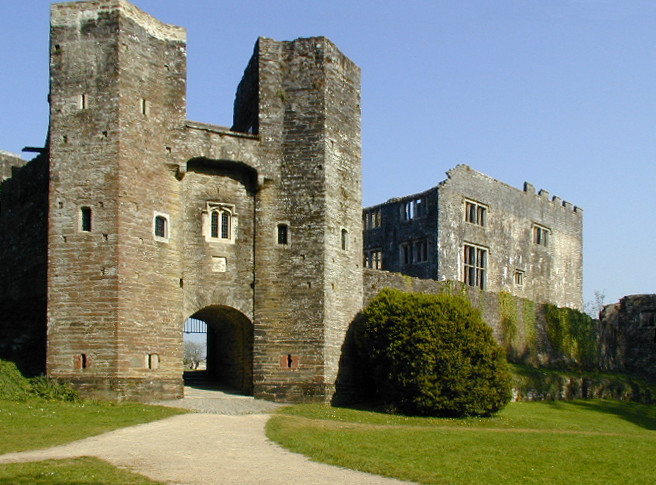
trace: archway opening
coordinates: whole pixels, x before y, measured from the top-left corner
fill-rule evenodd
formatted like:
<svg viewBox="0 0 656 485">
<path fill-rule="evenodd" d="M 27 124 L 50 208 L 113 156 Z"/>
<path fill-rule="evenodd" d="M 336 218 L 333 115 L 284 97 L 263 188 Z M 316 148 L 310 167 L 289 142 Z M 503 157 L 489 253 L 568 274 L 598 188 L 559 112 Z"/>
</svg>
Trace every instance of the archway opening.
<svg viewBox="0 0 656 485">
<path fill-rule="evenodd" d="M 253 389 L 253 327 L 251 322 L 244 314 L 233 308 L 219 305 L 204 308 L 194 314 L 185 322 L 184 333 L 185 346 L 188 347 L 187 342 L 191 342 L 203 344 L 206 358 L 204 368 L 202 361 L 196 369 L 191 369 L 190 364 L 195 367 L 195 362 L 190 362 L 185 356 L 185 384 L 197 387 L 211 387 L 216 386 L 243 394 L 252 395 Z"/>
</svg>

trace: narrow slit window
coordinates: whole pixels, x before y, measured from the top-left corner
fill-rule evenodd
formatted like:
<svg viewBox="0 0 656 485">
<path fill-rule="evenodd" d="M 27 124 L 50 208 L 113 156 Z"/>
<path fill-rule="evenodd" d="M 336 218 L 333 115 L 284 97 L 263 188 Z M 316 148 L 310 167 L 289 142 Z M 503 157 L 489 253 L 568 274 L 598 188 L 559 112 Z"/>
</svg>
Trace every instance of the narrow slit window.
<svg viewBox="0 0 656 485">
<path fill-rule="evenodd" d="M 279 224 L 277 227 L 277 241 L 279 245 L 287 245 L 289 242 L 289 230 L 288 225 L 284 224 Z"/>
<path fill-rule="evenodd" d="M 219 236 L 219 212 L 215 211 L 211 213 L 211 237 L 214 238 L 218 238 Z"/>
<path fill-rule="evenodd" d="M 341 234 L 341 246 L 342 250 L 347 251 L 349 247 L 349 235 L 347 230 L 346 229 L 342 229 Z"/>
<path fill-rule="evenodd" d="M 80 227 L 81 231 L 86 232 L 90 232 L 92 229 L 92 211 L 90 207 L 84 206 L 86 207 L 81 207 L 80 212 Z"/>
<path fill-rule="evenodd" d="M 230 239 L 230 215 L 226 212 L 225 211 L 221 213 L 221 238 L 224 239 Z"/>
<path fill-rule="evenodd" d="M 83 110 L 88 108 L 88 97 L 86 93 L 80 95 L 78 105 L 79 105 L 79 109 Z"/>
</svg>

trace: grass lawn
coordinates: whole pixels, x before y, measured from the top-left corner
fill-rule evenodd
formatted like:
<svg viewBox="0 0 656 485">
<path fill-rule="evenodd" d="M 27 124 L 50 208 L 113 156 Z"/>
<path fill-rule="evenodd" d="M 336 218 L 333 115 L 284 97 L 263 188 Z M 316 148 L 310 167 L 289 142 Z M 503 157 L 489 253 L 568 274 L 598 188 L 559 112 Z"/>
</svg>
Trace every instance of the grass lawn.
<svg viewBox="0 0 656 485">
<path fill-rule="evenodd" d="M 52 460 L 30 463 L 20 463 L 0 466 L 0 484 L 23 485 L 66 484 L 78 485 L 82 484 L 89 485 L 123 484 L 142 485 L 161 484 L 161 482 L 152 481 L 141 475 L 117 468 L 106 462 L 96 458 L 82 457 L 82 458 L 59 460 Z"/>
<path fill-rule="evenodd" d="M 75 402 L 50 401 L 43 399 L 33 398 L 24 402 L 0 401 L 0 453 L 38 449 L 66 443 L 119 428 L 154 421 L 185 412 L 179 409 L 133 403 L 93 402 L 89 401 Z"/>
<path fill-rule="evenodd" d="M 627 402 L 590 400 L 586 401 L 527 402 L 511 403 L 494 418 L 445 419 L 396 416 L 320 405 L 300 405 L 283 409 L 267 423 L 267 435 L 290 450 L 308 455 L 315 460 L 387 476 L 429 484 L 551 484 L 558 483 L 595 484 L 640 484 L 653 483 L 656 472 L 656 460 L 652 459 L 656 445 L 656 407 Z"/>
</svg>

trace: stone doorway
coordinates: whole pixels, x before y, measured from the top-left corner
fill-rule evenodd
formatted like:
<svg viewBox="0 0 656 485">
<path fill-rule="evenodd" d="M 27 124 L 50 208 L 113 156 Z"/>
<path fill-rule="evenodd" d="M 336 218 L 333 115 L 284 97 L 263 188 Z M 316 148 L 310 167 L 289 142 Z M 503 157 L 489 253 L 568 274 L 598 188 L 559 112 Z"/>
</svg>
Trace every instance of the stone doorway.
<svg viewBox="0 0 656 485">
<path fill-rule="evenodd" d="M 206 307 L 190 316 L 190 319 L 198 320 L 206 323 L 206 371 L 185 372 L 185 385 L 204 384 L 216 385 L 242 394 L 253 395 L 253 326 L 249 318 L 234 308 L 218 305 Z"/>
</svg>

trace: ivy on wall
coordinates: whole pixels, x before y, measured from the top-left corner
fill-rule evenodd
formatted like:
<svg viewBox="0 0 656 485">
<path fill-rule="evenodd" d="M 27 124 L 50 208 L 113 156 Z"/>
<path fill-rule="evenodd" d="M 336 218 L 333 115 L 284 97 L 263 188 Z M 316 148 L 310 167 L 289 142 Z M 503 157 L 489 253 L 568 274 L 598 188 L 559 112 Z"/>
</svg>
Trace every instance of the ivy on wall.
<svg viewBox="0 0 656 485">
<path fill-rule="evenodd" d="M 545 313 L 548 338 L 554 353 L 559 354 L 582 368 L 594 368 L 597 360 L 597 328 L 593 319 L 588 315 L 580 311 L 568 308 L 560 308 L 550 304 L 545 304 Z"/>
</svg>

